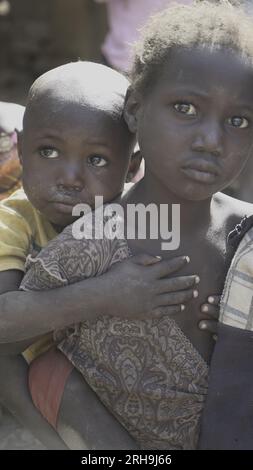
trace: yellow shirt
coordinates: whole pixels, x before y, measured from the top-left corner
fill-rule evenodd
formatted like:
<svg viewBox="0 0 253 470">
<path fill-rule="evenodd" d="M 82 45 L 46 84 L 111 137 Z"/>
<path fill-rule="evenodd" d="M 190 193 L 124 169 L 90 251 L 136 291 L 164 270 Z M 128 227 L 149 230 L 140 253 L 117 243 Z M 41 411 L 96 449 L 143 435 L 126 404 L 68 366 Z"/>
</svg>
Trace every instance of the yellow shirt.
<svg viewBox="0 0 253 470">
<path fill-rule="evenodd" d="M 25 262 L 28 254 L 37 255 L 41 248 L 47 245 L 50 240 L 57 236 L 57 233 L 50 222 L 38 211 L 33 207 L 22 189 L 19 189 L 8 198 L 0 202 L 0 271 L 15 269 L 25 271 Z M 36 357 L 48 349 L 52 344 L 52 334 L 46 335 L 26 350 L 23 354 L 28 363 Z"/>
</svg>

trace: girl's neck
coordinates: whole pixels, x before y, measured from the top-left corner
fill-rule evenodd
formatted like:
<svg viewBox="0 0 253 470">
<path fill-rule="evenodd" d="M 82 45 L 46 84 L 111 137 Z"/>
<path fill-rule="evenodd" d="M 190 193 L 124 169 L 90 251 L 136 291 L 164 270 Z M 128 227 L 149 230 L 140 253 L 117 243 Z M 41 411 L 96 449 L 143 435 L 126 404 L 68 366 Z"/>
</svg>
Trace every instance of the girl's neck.
<svg viewBox="0 0 253 470">
<path fill-rule="evenodd" d="M 196 229 L 196 222 L 198 222 L 198 227 L 208 224 L 211 216 L 211 208 L 212 198 L 207 199 L 200 201 L 194 201 L 182 199 L 173 193 L 151 174 L 147 172 L 142 180 L 136 184 L 132 191 L 124 198 L 124 204 L 136 204 L 141 203 L 146 206 L 153 203 L 157 205 L 164 204 L 172 205 L 173 204 L 180 204 L 180 215 L 181 225 L 187 225 L 188 229 L 192 228 Z"/>
</svg>

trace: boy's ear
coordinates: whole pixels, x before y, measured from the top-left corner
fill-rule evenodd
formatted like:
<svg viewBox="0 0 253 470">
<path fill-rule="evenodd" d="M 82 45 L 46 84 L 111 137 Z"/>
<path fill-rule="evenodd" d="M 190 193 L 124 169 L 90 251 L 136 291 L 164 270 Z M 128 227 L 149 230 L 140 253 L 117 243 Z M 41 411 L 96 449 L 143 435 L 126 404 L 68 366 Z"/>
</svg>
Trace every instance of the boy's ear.
<svg viewBox="0 0 253 470">
<path fill-rule="evenodd" d="M 128 126 L 130 132 L 135 133 L 136 133 L 137 129 L 138 115 L 140 110 L 141 98 L 140 94 L 139 93 L 134 91 L 129 87 L 126 94 L 124 108 L 124 118 Z"/>
<path fill-rule="evenodd" d="M 22 166 L 22 155 L 23 139 L 23 131 L 18 131 L 20 130 L 15 129 L 17 136 L 17 144 L 18 156 L 21 164 Z"/>
<path fill-rule="evenodd" d="M 127 183 L 131 182 L 135 182 L 133 180 L 138 172 L 140 171 L 140 176 L 139 180 L 140 179 L 142 178 L 144 174 L 144 170 L 143 167 L 140 169 L 141 166 L 142 158 L 140 151 L 137 148 L 132 155 L 129 166 L 127 175 L 126 180 Z"/>
</svg>

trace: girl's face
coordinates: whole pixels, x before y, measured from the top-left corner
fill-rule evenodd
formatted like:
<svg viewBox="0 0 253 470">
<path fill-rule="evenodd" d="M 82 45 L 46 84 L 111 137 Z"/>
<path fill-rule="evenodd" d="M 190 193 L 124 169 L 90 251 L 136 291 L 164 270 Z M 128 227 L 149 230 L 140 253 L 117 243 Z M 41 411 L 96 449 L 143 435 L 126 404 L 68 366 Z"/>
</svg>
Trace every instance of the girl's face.
<svg viewBox="0 0 253 470">
<path fill-rule="evenodd" d="M 133 91 L 129 96 L 126 106 L 126 119 L 132 132 L 137 130 L 140 148 L 146 164 L 146 175 L 180 198 L 194 201 L 207 199 L 231 183 L 237 176 L 246 162 L 252 149 L 253 139 L 253 67 L 237 55 L 226 50 L 212 51 L 207 48 L 196 48 L 191 50 L 175 50 L 163 68 L 153 87 L 143 96 Z"/>
</svg>

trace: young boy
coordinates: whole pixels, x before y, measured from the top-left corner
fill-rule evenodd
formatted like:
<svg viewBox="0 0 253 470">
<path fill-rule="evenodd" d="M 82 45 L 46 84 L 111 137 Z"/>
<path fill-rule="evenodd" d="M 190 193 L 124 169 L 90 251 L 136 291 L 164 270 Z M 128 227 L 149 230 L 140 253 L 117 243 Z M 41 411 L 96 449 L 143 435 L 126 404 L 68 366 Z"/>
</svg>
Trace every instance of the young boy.
<svg viewBox="0 0 253 470">
<path fill-rule="evenodd" d="M 200 277 L 199 298 L 193 298 L 179 314 L 153 318 L 151 304 L 150 314 L 141 319 L 121 320 L 119 308 L 95 320 L 89 319 L 64 332 L 58 347 L 130 433 L 141 448 L 162 449 L 195 449 L 198 442 L 200 419 L 207 393 L 210 361 L 214 345 L 211 335 L 199 330 L 200 305 L 211 291 L 220 293 L 232 254 L 226 247 L 227 235 L 244 214 L 252 212 L 252 207 L 218 192 L 228 185 L 238 174 L 252 151 L 253 139 L 252 125 L 253 117 L 253 69 L 252 65 L 253 49 L 252 22 L 239 10 L 224 2 L 218 5 L 204 2 L 195 6 L 171 8 L 156 17 L 147 29 L 137 51 L 131 86 L 126 100 L 125 115 L 130 130 L 137 133 L 140 150 L 146 165 L 145 177 L 122 199 L 122 206 L 125 210 L 128 204 L 171 204 L 181 204 L 181 245 L 174 253 L 164 252 L 161 247 L 164 237 L 140 239 L 132 237 L 112 241 L 105 238 L 101 240 L 73 239 L 71 226 L 67 228 L 33 260 L 22 284 L 23 289 L 39 289 L 67 284 L 105 272 L 116 256 L 120 259 L 143 252 L 157 253 L 167 259 L 188 251 L 195 271 Z M 31 369 L 32 390 L 34 401 L 38 403 L 35 377 L 36 361 Z M 67 265 L 65 260 L 71 249 L 72 265 Z M 37 377 L 44 361 L 37 363 Z M 120 294 L 125 295 L 127 289 L 123 284 Z M 165 295 L 160 301 L 160 307 L 167 300 Z M 91 263 L 91 252 L 97 263 Z M 190 273 L 187 264 L 183 273 Z"/>
<path fill-rule="evenodd" d="M 1 344 L 2 354 L 21 352 L 38 337 L 52 331 L 99 315 L 102 307 L 112 311 L 120 308 L 122 316 L 137 316 L 146 312 L 150 302 L 156 308 L 161 294 L 176 290 L 180 291 L 171 308 L 172 313 L 180 311 L 183 303 L 192 297 L 195 283 L 195 276 L 179 278 L 175 287 L 159 278 L 174 272 L 188 262 L 184 256 L 172 262 L 160 261 L 153 256 L 142 256 L 117 265 L 112 272 L 98 278 L 48 292 L 26 293 L 17 290 L 23 277 L 25 260 L 29 253 L 35 254 L 76 218 L 72 216 L 72 209 L 76 204 L 85 203 L 93 207 L 95 195 L 102 195 L 107 203 L 122 193 L 127 172 L 135 174 L 139 164 L 138 160 L 130 159 L 135 143 L 135 136 L 129 131 L 123 118 L 123 105 L 128 81 L 118 73 L 101 65 L 80 62 L 63 66 L 51 71 L 39 78 L 31 88 L 24 118 L 24 128 L 19 144 L 23 170 L 24 191 L 19 191 L 2 203 L 0 210 L 1 232 L 0 255 L 0 267 L 1 293 L 0 298 Z M 27 366 L 24 360 L 20 357 L 0 357 L 1 385 L 1 401 L 50 448 L 62 448 L 63 444 L 56 440 L 52 429 L 47 427 L 31 404 L 27 388 Z M 100 418 L 112 430 L 104 444 L 113 447 L 112 441 L 122 446 L 122 435 L 126 446 L 132 445 L 132 440 L 111 415 L 105 416 L 106 412 L 94 394 L 87 388 L 86 394 L 81 395 L 85 405 L 80 411 L 92 436 L 93 429 L 99 428 L 95 436 L 99 442 Z M 52 336 L 43 337 L 23 354 L 28 362 L 52 346 Z M 79 378 L 72 373 L 72 383 L 77 397 L 77 385 Z M 119 291 L 122 284 L 129 286 L 129 292 L 124 295 Z M 92 407 L 97 416 L 95 421 L 90 416 L 90 424 L 87 417 Z M 155 281 L 160 288 L 158 293 L 151 290 Z M 112 281 L 115 296 L 111 299 Z"/>
</svg>

